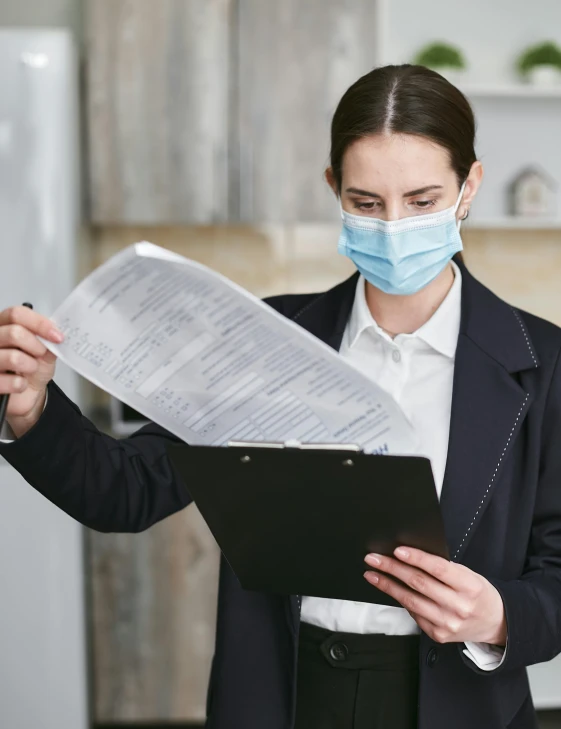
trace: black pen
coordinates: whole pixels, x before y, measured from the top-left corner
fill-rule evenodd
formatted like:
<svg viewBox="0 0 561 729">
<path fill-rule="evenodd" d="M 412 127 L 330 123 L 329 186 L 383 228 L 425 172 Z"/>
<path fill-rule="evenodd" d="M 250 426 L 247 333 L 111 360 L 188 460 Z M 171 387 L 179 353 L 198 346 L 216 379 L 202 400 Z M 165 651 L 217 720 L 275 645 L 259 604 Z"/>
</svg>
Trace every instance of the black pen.
<svg viewBox="0 0 561 729">
<path fill-rule="evenodd" d="M 9 394 L 0 395 L 0 432 L 4 425 L 7 409 L 9 398 Z M 34 309 L 33 308 L 32 304 L 26 302 L 22 305 L 30 309 Z M 11 374 L 9 371 L 7 374 Z"/>
</svg>

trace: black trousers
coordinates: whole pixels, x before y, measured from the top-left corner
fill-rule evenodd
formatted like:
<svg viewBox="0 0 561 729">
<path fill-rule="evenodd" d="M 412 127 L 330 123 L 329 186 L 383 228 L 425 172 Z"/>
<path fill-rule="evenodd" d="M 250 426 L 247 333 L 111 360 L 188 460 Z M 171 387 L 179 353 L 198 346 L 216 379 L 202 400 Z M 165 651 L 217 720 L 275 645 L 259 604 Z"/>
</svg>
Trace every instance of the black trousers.
<svg viewBox="0 0 561 729">
<path fill-rule="evenodd" d="M 417 729 L 419 641 L 418 636 L 363 635 L 331 632 L 302 623 L 301 629 L 298 668 L 297 715 L 295 729 Z"/>
</svg>

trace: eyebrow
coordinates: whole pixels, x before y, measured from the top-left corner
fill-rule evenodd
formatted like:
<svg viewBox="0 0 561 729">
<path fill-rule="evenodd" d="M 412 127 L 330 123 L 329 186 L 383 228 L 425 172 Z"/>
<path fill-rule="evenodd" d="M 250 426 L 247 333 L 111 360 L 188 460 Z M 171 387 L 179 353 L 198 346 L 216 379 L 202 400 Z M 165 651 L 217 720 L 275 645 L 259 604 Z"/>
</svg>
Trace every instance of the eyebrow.
<svg viewBox="0 0 561 729">
<path fill-rule="evenodd" d="M 403 197 L 410 197 L 418 195 L 424 194 L 430 191 L 439 190 L 443 189 L 443 185 L 431 185 L 404 193 Z M 369 197 L 377 198 L 381 199 L 381 195 L 375 193 L 360 189 L 351 187 L 352 188 L 347 188 L 346 192 L 349 193 Z"/>
</svg>

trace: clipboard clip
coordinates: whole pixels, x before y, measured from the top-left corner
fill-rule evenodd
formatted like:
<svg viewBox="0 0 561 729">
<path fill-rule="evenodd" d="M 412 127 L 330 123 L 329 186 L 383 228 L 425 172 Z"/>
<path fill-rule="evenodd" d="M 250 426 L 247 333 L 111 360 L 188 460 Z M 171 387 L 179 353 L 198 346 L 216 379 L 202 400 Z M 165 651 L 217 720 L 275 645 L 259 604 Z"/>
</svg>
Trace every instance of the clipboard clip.
<svg viewBox="0 0 561 729">
<path fill-rule="evenodd" d="M 358 453 L 362 453 L 363 449 L 359 446 L 355 444 L 317 443 L 302 443 L 296 440 L 289 440 L 282 442 L 244 441 L 229 441 L 226 447 L 233 448 L 272 448 L 290 450 L 309 450 L 336 451 Z"/>
<path fill-rule="evenodd" d="M 351 453 L 357 454 L 363 452 L 362 448 L 355 444 L 315 443 L 301 443 L 296 440 L 289 440 L 284 442 L 243 441 L 229 441 L 227 445 L 228 448 L 247 450 L 250 449 L 273 448 L 281 450 L 293 451 L 297 450 Z M 249 465 L 252 461 L 251 457 L 246 452 L 240 458 L 241 463 Z M 346 458 L 342 463 L 343 466 L 348 467 L 354 466 L 354 461 L 350 458 Z"/>
</svg>

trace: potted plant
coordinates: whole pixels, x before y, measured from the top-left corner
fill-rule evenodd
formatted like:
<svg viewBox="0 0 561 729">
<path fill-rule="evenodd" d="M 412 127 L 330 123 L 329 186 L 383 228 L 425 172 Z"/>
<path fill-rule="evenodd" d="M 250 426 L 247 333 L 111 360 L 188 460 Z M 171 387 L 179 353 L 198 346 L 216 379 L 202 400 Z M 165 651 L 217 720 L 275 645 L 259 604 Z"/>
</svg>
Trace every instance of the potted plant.
<svg viewBox="0 0 561 729">
<path fill-rule="evenodd" d="M 561 82 L 561 49 L 555 42 L 545 42 L 538 45 L 528 48 L 521 56 L 518 61 L 518 69 L 525 79 L 536 85 L 551 85 Z"/>
<path fill-rule="evenodd" d="M 415 59 L 416 64 L 425 66 L 439 73 L 444 76 L 453 83 L 457 83 L 461 78 L 466 68 L 466 62 L 462 53 L 458 48 L 443 42 L 434 42 L 421 50 L 418 54 Z"/>
</svg>

